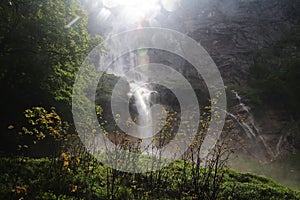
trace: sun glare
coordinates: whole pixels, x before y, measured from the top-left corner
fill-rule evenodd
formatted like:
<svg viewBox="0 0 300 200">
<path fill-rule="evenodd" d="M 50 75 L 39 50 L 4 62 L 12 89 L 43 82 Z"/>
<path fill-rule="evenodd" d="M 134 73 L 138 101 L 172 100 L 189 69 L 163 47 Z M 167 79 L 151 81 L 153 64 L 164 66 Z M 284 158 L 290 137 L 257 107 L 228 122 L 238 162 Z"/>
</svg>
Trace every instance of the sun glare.
<svg viewBox="0 0 300 200">
<path fill-rule="evenodd" d="M 131 22 L 138 22 L 140 21 L 154 18 L 156 14 L 161 8 L 159 1 L 160 0 L 103 0 L 103 6 L 108 9 L 119 8 L 120 10 L 120 14 L 127 20 Z"/>
<path fill-rule="evenodd" d="M 103 0 L 104 7 L 105 6 L 109 8 L 120 6 L 131 6 L 136 7 L 152 5 L 158 4 L 159 0 Z"/>
</svg>

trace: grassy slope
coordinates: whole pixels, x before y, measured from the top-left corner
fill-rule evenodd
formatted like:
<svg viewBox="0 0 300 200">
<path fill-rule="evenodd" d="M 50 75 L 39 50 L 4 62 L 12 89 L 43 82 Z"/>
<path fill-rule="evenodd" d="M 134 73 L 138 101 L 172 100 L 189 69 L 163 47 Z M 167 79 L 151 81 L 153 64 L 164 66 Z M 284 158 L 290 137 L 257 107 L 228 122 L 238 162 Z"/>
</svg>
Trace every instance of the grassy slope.
<svg viewBox="0 0 300 200">
<path fill-rule="evenodd" d="M 64 161 L 59 159 L 52 160 L 46 159 L 28 159 L 25 161 L 9 158 L 0 158 L 0 167 L 2 171 L 0 177 L 0 199 L 17 199 L 23 197 L 26 199 L 108 199 L 109 195 L 108 191 L 111 190 L 112 177 L 113 173 L 110 173 L 108 178 L 107 173 L 112 171 L 102 165 L 95 163 L 81 161 L 80 166 L 74 167 L 75 164 L 69 163 L 64 167 Z M 186 184 L 184 189 L 179 183 L 181 182 L 183 167 L 183 161 L 178 161 L 167 168 L 161 170 L 160 176 L 166 180 L 159 189 L 153 184 L 149 186 L 143 174 L 135 175 L 124 173 L 115 174 L 116 178 L 113 185 L 117 190 L 114 199 L 191 199 L 196 196 L 188 190 L 193 187 Z M 268 178 L 248 173 L 241 173 L 231 170 L 226 170 L 218 199 L 234 199 L 247 200 L 260 199 L 264 200 L 300 199 L 300 192 L 294 191 L 282 186 Z M 192 181 L 190 169 L 190 164 L 186 168 L 188 182 Z M 157 172 L 152 175 L 157 178 L 159 173 Z"/>
</svg>

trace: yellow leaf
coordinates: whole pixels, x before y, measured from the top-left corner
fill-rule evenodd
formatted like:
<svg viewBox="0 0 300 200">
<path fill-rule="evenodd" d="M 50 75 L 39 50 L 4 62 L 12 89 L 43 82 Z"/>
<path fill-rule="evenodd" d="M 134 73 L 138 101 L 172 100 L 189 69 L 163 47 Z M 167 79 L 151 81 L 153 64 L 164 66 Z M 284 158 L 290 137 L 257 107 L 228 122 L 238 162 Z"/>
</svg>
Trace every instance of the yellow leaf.
<svg viewBox="0 0 300 200">
<path fill-rule="evenodd" d="M 68 154 L 64 152 L 62 152 L 61 155 L 62 158 L 67 159 L 68 158 Z"/>
<path fill-rule="evenodd" d="M 70 191 L 75 192 L 76 192 L 78 188 L 78 186 L 76 185 L 72 185 L 72 190 Z"/>
<path fill-rule="evenodd" d="M 64 161 L 63 166 L 65 167 L 69 165 L 69 162 L 68 161 Z"/>
<path fill-rule="evenodd" d="M 10 130 L 14 128 L 14 126 L 13 125 L 9 125 L 8 128 Z"/>
</svg>

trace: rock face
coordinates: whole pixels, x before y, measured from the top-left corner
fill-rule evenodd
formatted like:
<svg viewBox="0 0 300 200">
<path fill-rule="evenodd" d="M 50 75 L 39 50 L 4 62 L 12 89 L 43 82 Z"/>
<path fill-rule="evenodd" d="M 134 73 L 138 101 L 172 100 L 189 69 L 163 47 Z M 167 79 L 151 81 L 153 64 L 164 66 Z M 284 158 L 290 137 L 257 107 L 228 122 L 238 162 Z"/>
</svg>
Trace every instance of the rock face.
<svg viewBox="0 0 300 200">
<path fill-rule="evenodd" d="M 182 9 L 170 14 L 168 19 L 164 22 L 163 26 L 174 28 L 182 32 L 185 32 L 202 45 L 207 50 L 219 68 L 226 84 L 244 84 L 246 80 L 247 70 L 252 63 L 251 57 L 246 56 L 250 51 L 268 47 L 279 39 L 297 23 L 294 19 L 293 15 L 299 7 L 299 1 L 295 0 L 290 1 L 280 0 L 227 0 L 195 1 L 187 1 L 186 5 L 182 4 Z"/>
<path fill-rule="evenodd" d="M 213 59 L 219 68 L 226 84 L 228 85 L 245 84 L 247 77 L 247 71 L 249 66 L 253 63 L 253 59 L 249 56 L 249 52 L 259 49 L 268 47 L 281 38 L 294 26 L 299 23 L 295 16 L 299 16 L 298 12 L 300 7 L 300 2 L 296 0 L 201 0 L 181 0 L 177 9 L 171 12 L 162 9 L 160 13 L 156 15 L 154 24 L 146 20 L 142 22 L 144 27 L 150 26 L 174 29 L 187 34 L 202 45 L 207 51 Z M 110 21 L 101 22 L 97 16 L 97 12 L 93 12 L 96 8 L 89 14 L 89 30 L 91 34 L 99 34 L 105 37 L 114 31 L 121 32 L 125 30 L 126 25 L 128 30 L 136 28 L 136 24 L 127 22 L 123 24 L 115 22 L 113 17 Z M 191 79 L 194 73 L 184 69 L 185 67 L 177 58 L 164 55 L 165 63 L 175 63 L 180 66 Z M 117 15 L 111 10 L 112 15 Z"/>
<path fill-rule="evenodd" d="M 162 9 L 160 13 L 156 15 L 155 20 L 157 23 L 153 24 L 146 20 L 142 22 L 144 27 L 150 26 L 174 29 L 187 34 L 202 45 L 210 55 L 219 68 L 223 77 L 224 81 L 227 85 L 245 84 L 247 77 L 247 71 L 253 60 L 248 53 L 255 50 L 268 47 L 281 38 L 294 26 L 298 23 L 296 18 L 300 5 L 299 0 L 199 0 L 182 0 L 179 7 L 171 13 Z M 107 21 L 103 24 L 91 11 L 89 26 L 90 33 L 93 34 L 97 33 L 105 36 L 117 30 L 121 32 L 125 30 L 124 25 L 128 29 L 132 29 L 136 28 L 136 24 L 127 23 L 121 24 L 114 21 Z M 185 70 L 186 66 L 179 60 L 173 56 L 164 55 L 163 63 L 170 64 L 174 63 L 182 68 L 181 71 L 192 79 L 194 74 L 189 70 Z M 101 24 L 92 24 L 97 22 Z"/>
<path fill-rule="evenodd" d="M 179 15 L 180 11 L 170 14 L 169 20 L 172 21 L 172 16 L 177 16 L 176 20 L 182 22 L 173 27 L 188 34 L 205 48 L 218 66 L 224 81 L 227 86 L 236 85 L 243 85 L 247 84 L 248 74 L 248 69 L 253 63 L 254 58 L 251 56 L 251 52 L 270 47 L 294 27 L 299 25 L 297 10 L 300 10 L 300 2 L 296 0 L 285 1 L 283 0 L 230 0 L 220 1 L 214 0 L 212 1 L 196 1 L 191 5 L 188 4 L 183 7 L 191 12 L 182 11 L 182 15 Z M 277 110 L 269 109 L 260 111 L 260 115 L 256 114 L 257 109 L 248 107 L 249 111 L 245 112 L 245 108 L 241 107 L 240 103 L 236 102 L 236 106 L 232 107 L 231 111 L 233 115 L 238 116 L 245 124 L 241 126 L 238 123 L 235 131 L 246 132 L 256 135 L 256 140 L 252 142 L 244 135 L 241 140 L 248 141 L 245 152 L 253 152 L 254 157 L 258 157 L 263 158 L 262 161 L 269 161 L 295 151 L 300 150 L 299 133 L 299 122 L 292 122 L 289 115 L 283 110 Z M 254 149 L 258 149 L 265 152 L 259 152 Z"/>
<path fill-rule="evenodd" d="M 267 109 L 268 108 L 260 109 L 258 113 L 255 108 L 251 108 L 243 103 L 244 99 L 239 95 L 240 100 L 236 98 L 236 105 L 230 108 L 228 112 L 231 113 L 227 116 L 232 119 L 234 128 L 231 130 L 237 137 L 238 145 L 236 145 L 237 153 L 240 153 L 245 156 L 265 163 L 279 159 L 292 154 L 296 154 L 300 149 L 300 121 L 292 119 L 290 115 L 288 115 L 286 111 L 281 109 L 276 110 L 271 108 Z"/>
<path fill-rule="evenodd" d="M 249 67 L 253 64 L 253 58 L 251 52 L 271 46 L 280 39 L 295 26 L 299 24 L 298 18 L 294 16 L 299 16 L 300 0 L 191 0 L 188 1 L 181 1 L 181 5 L 176 11 L 172 12 L 164 11 L 156 17 L 161 27 L 174 29 L 187 34 L 202 45 L 210 55 L 218 67 L 220 71 L 226 86 L 243 85 L 247 83 Z M 269 161 L 272 157 L 277 157 L 282 152 L 289 152 L 300 147 L 298 123 L 292 123 L 290 119 L 286 114 L 284 110 L 268 110 L 262 111 L 259 117 L 253 114 L 254 118 L 247 116 L 248 114 L 236 101 L 236 106 L 232 108 L 232 114 L 236 116 L 240 115 L 252 129 L 257 129 L 255 134 L 259 134 L 264 139 L 260 143 L 266 142 L 270 149 L 265 151 L 272 151 Z M 193 70 L 190 65 L 179 58 L 163 52 L 159 52 L 151 51 L 152 55 L 156 61 L 169 66 L 173 66 L 180 72 L 202 93 L 205 89 L 205 84 Z M 255 127 L 250 124 L 254 121 Z"/>
</svg>

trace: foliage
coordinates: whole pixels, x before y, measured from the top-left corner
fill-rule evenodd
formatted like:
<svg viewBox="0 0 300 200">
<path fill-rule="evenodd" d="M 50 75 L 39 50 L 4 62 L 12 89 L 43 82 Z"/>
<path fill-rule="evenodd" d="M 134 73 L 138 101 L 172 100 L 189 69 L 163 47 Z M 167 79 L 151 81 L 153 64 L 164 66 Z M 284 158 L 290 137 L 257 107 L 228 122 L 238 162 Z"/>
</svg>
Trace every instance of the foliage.
<svg viewBox="0 0 300 200">
<path fill-rule="evenodd" d="M 201 117 L 202 127 L 198 137 L 199 141 L 191 144 L 191 148 L 185 156 L 186 161 L 177 161 L 169 166 L 157 171 L 152 171 L 140 174 L 121 172 L 102 165 L 101 163 L 90 156 L 80 143 L 79 138 L 66 132 L 67 128 L 63 124 L 62 120 L 58 114 L 53 110 L 48 111 L 40 107 L 35 107 L 31 109 L 27 109 L 24 114 L 28 122 L 22 129 L 22 135 L 33 137 L 28 141 L 39 141 L 51 136 L 56 144 L 63 140 L 61 148 L 54 148 L 59 151 L 59 155 L 55 152 L 51 158 L 35 160 L 23 156 L 13 159 L 3 159 L 3 168 L 7 176 L 3 177 L 11 180 L 7 187 L 2 186 L 4 191 L 1 195 L 4 197 L 39 199 L 117 199 L 214 199 L 221 198 L 222 186 L 226 172 L 225 168 L 226 157 L 222 158 L 228 151 L 226 139 L 219 141 L 216 146 L 209 155 L 204 164 L 199 156 L 202 139 L 208 127 L 211 114 L 218 116 L 218 111 L 212 111 L 211 106 L 206 106 L 205 115 Z M 169 139 L 170 130 L 174 126 L 173 122 L 178 120 L 176 113 L 167 113 L 166 127 L 162 127 L 163 131 L 161 137 Z M 131 152 L 130 145 L 137 145 L 135 141 L 129 142 L 124 139 L 125 143 L 120 142 L 117 147 L 122 148 L 126 145 Z M 192 128 L 187 119 L 183 121 L 187 130 Z M 149 165 L 146 157 L 140 161 L 145 165 Z M 12 168 L 7 171 L 5 170 L 7 161 Z"/>
<path fill-rule="evenodd" d="M 24 115 L 28 123 L 22 127 L 22 136 L 32 138 L 27 141 L 41 141 L 45 138 L 53 138 L 55 144 L 59 144 L 61 148 L 55 148 L 58 152 L 54 152 L 50 158 L 34 159 L 22 156 L 13 158 L 1 158 L 0 163 L 3 173 L 0 177 L 1 181 L 0 188 L 0 197 L 6 199 L 18 199 L 22 198 L 31 199 L 246 199 L 247 195 L 253 198 L 265 197 L 276 199 L 287 197 L 296 199 L 299 194 L 293 191 L 278 185 L 268 179 L 254 176 L 238 174 L 226 169 L 227 152 L 231 149 L 227 146 L 229 138 L 223 137 L 212 150 L 204 164 L 200 157 L 201 142 L 208 128 L 211 115 L 218 117 L 218 112 L 207 105 L 204 113 L 200 118 L 202 127 L 195 143 L 191 144 L 191 148 L 184 157 L 187 160 L 179 160 L 160 170 L 143 173 L 126 173 L 104 166 L 97 160 L 89 155 L 80 142 L 78 136 L 67 132 L 67 126 L 53 109 L 47 110 L 41 107 L 35 107 L 25 110 Z M 167 113 L 167 120 L 162 132 L 168 138 L 171 130 L 178 117 L 176 112 Z M 190 118 L 182 121 L 185 125 L 187 130 L 192 128 L 189 123 Z M 119 143 L 120 149 L 125 145 L 136 144 L 135 140 L 131 143 Z M 102 111 L 100 108 L 96 110 L 100 116 Z M 250 192 L 246 188 L 251 188 Z M 212 104 L 216 101 L 212 100 Z M 13 129 L 16 127 L 8 127 Z"/>
<path fill-rule="evenodd" d="M 62 148 L 62 144 L 67 141 L 67 134 L 69 127 L 68 123 L 63 121 L 60 116 L 56 112 L 54 108 L 48 111 L 42 107 L 32 107 L 34 108 L 24 110 L 24 116 L 26 119 L 27 123 L 22 125 L 21 129 L 18 133 L 18 139 L 20 140 L 20 144 L 18 144 L 18 148 L 22 151 L 22 150 L 27 149 L 33 145 L 35 145 L 40 141 L 44 140 L 46 138 L 47 141 L 52 141 L 53 151 L 57 148 Z"/>
<path fill-rule="evenodd" d="M 159 171 L 140 174 L 132 174 L 119 172 L 104 166 L 94 160 L 84 161 L 85 163 L 78 164 L 77 171 L 69 172 L 64 164 L 63 156 L 56 159 L 55 166 L 51 160 L 45 158 L 41 159 L 28 159 L 20 160 L 16 158 L 1 158 L 0 166 L 3 172 L 0 176 L 1 181 L 0 186 L 0 197 L 3 199 L 17 199 L 22 197 L 26 199 L 194 199 L 198 196 L 193 192 L 192 171 L 193 165 L 187 162 L 181 161 L 177 161 L 168 167 Z M 238 173 L 234 171 L 224 169 L 224 175 L 225 179 L 221 182 L 222 189 L 219 199 L 240 199 L 244 200 L 260 199 L 265 200 L 274 199 L 300 199 L 300 193 L 286 188 L 267 178 L 247 173 Z M 207 169 L 201 168 L 202 172 Z M 16 182 L 16 171 L 18 177 Z M 113 185 L 115 191 L 111 190 Z"/>
<path fill-rule="evenodd" d="M 49 111 L 49 112 L 43 108 L 41 107 L 34 107 L 31 109 L 26 109 L 24 113 L 25 116 L 28 120 L 28 124 L 32 127 L 30 128 L 22 127 L 22 130 L 24 134 L 34 135 L 37 138 L 32 140 L 36 143 L 36 139 L 39 140 L 45 138 L 46 134 L 50 135 L 56 139 L 58 139 L 57 140 L 61 138 L 66 134 L 67 130 L 67 123 L 63 123 L 60 116 L 53 110 Z"/>
<path fill-rule="evenodd" d="M 66 100 L 70 103 L 71 89 L 75 74 L 83 59 L 100 38 L 92 40 L 88 34 L 86 27 L 86 18 L 83 10 L 77 0 L 59 1 L 37 1 L 29 0 L 23 1 L 15 0 L 13 1 L 2 1 L 0 5 L 4 15 L 0 20 L 1 28 L 1 51 L 0 56 L 3 67 L 1 75 L 1 82 L 6 81 L 5 86 L 9 86 L 10 89 L 18 89 L 28 95 L 37 95 L 34 97 L 43 97 L 37 92 L 48 92 L 48 98 L 52 96 L 57 100 Z M 77 16 L 81 18 L 77 22 L 71 26 L 66 25 Z"/>
<path fill-rule="evenodd" d="M 281 186 L 272 180 L 262 176 L 258 176 L 250 173 L 238 173 L 234 171 L 230 170 L 226 175 L 226 180 L 223 184 L 224 189 L 222 193 L 224 199 L 234 199 L 249 200 L 256 199 L 265 200 L 286 199 L 295 200 L 300 198 L 300 193 Z"/>
<path fill-rule="evenodd" d="M 279 41 L 270 48 L 266 49 L 258 50 L 252 54 L 254 64 L 249 69 L 249 75 L 248 86 L 240 87 L 239 91 L 247 96 L 251 101 L 251 102 L 257 106 L 270 106 L 285 109 L 291 113 L 295 118 L 299 117 L 300 109 L 300 96 L 298 91 L 300 90 L 300 60 L 298 56 L 299 52 L 299 44 L 300 39 L 299 32 L 299 27 L 295 27 L 286 37 Z"/>
<path fill-rule="evenodd" d="M 3 134 L 0 145 L 6 151 L 10 151 L 10 145 L 5 145 L 14 142 L 15 138 L 11 138 L 6 128 L 13 122 L 16 122 L 15 127 L 19 123 L 23 123 L 21 113 L 27 108 L 38 105 L 47 108 L 54 106 L 57 108 L 57 112 L 64 116 L 66 120 L 71 121 L 71 102 L 72 88 L 76 74 L 83 60 L 92 48 L 101 43 L 102 39 L 98 36 L 91 38 L 87 30 L 87 16 L 81 5 L 79 0 L 68 0 L 64 1 L 56 0 L 45 0 L 41 1 L 31 0 L 1 0 L 0 5 L 0 61 L 1 65 L 0 76 L 0 89 L 2 92 L 0 104 L 2 111 L 0 115 L 1 122 L 0 129 Z M 75 19 L 78 20 L 70 26 L 70 22 Z"/>
<path fill-rule="evenodd" d="M 5 0 L 0 3 L 1 16 L 0 21 L 0 59 L 1 65 L 0 80 L 1 90 L 4 94 L 1 101 L 1 107 L 6 108 L 6 105 L 11 105 L 10 109 L 5 109 L 2 115 L 8 118 L 11 113 L 16 113 L 34 105 L 54 106 L 65 115 L 69 115 L 73 83 L 78 69 L 90 50 L 101 42 L 101 38 L 98 36 L 91 38 L 88 33 L 86 28 L 87 18 L 79 0 L 69 0 L 65 1 L 53 0 L 38 1 L 32 0 Z M 72 25 L 67 24 L 77 17 L 79 19 Z"/>
</svg>

